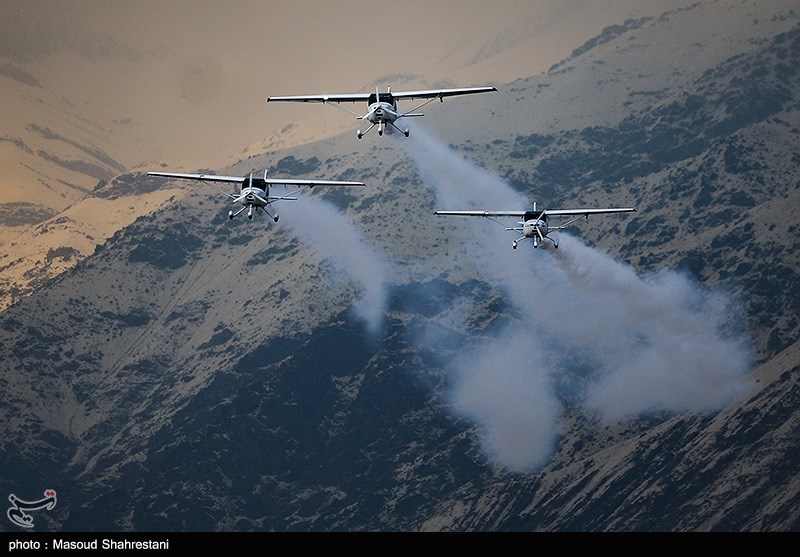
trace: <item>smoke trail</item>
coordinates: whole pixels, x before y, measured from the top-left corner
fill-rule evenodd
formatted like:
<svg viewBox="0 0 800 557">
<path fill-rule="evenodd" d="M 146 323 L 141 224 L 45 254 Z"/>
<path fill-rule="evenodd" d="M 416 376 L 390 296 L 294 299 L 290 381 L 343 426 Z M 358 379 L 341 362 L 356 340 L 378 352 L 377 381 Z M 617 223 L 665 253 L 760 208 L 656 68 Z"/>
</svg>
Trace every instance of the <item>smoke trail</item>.
<svg viewBox="0 0 800 557">
<path fill-rule="evenodd" d="M 535 355 L 543 348 L 522 328 L 505 328 L 497 340 L 467 351 L 452 364 L 449 373 L 455 384 L 447 396 L 457 412 L 479 423 L 481 447 L 491 460 L 515 471 L 532 471 L 546 464 L 555 447 L 557 439 L 556 432 L 558 413 L 558 403 L 551 390 L 544 368 L 536 364 Z"/>
<path fill-rule="evenodd" d="M 494 340 L 468 350 L 445 369 L 455 385 L 447 395 L 454 408 L 480 425 L 481 444 L 486 453 L 502 465 L 516 471 L 534 470 L 544 464 L 554 449 L 559 404 L 552 384 L 570 373 L 571 364 L 590 369 L 588 374 L 580 375 L 584 406 L 607 420 L 617 420 L 656 410 L 676 412 L 705 412 L 717 410 L 746 389 L 743 378 L 750 366 L 749 350 L 743 341 L 726 337 L 721 331 L 727 302 L 723 296 L 706 291 L 682 275 L 668 271 L 652 277 L 640 277 L 631 268 L 563 233 L 560 248 L 555 254 L 533 249 L 510 250 L 511 231 L 476 217 L 465 245 L 489 282 L 498 283 L 519 317 L 513 325 L 498 332 Z M 417 166 L 426 184 L 435 191 L 439 209 L 521 210 L 532 204 L 505 182 L 441 144 L 416 125 L 410 137 L 399 142 Z"/>
<path fill-rule="evenodd" d="M 306 196 L 281 206 L 282 218 L 281 222 L 291 229 L 294 235 L 313 249 L 328 255 L 333 264 L 360 283 L 364 287 L 363 297 L 354 305 L 354 310 L 358 317 L 364 320 L 371 334 L 376 335 L 381 329 L 385 318 L 388 295 L 385 281 L 386 271 L 384 258 L 366 244 L 359 232 L 350 221 L 330 203 L 312 196 Z"/>
<path fill-rule="evenodd" d="M 522 317 L 498 331 L 494 339 L 465 347 L 461 356 L 447 365 L 446 371 L 454 386 L 444 395 L 454 411 L 471 419 L 479 425 L 481 447 L 488 456 L 505 467 L 520 472 L 531 471 L 546 463 L 555 446 L 559 407 L 548 374 L 549 355 L 537 336 L 531 333 L 543 325 L 538 320 L 541 301 L 537 299 L 539 267 L 531 266 L 531 257 L 537 262 L 544 254 L 515 251 L 511 249 L 512 234 L 499 225 L 479 219 L 465 219 L 458 224 L 472 232 L 465 244 L 478 269 L 485 270 L 484 280 L 501 288 Z M 410 137 L 399 142 L 416 165 L 425 183 L 435 191 L 440 209 L 503 209 L 516 210 L 529 206 L 530 202 L 488 170 L 477 167 L 415 126 Z"/>
<path fill-rule="evenodd" d="M 727 300 L 720 294 L 705 290 L 675 271 L 663 271 L 645 280 L 635 274 L 633 270 L 567 236 L 556 258 L 567 278 L 581 291 L 584 304 L 600 302 L 615 309 L 607 315 L 615 321 L 597 340 L 602 373 L 589 387 L 586 405 L 609 419 L 619 419 L 636 415 L 645 411 L 704 412 L 721 408 L 733 398 L 742 394 L 748 386 L 741 380 L 750 367 L 750 355 L 745 343 L 738 339 L 727 337 L 720 331 L 726 320 Z"/>
</svg>

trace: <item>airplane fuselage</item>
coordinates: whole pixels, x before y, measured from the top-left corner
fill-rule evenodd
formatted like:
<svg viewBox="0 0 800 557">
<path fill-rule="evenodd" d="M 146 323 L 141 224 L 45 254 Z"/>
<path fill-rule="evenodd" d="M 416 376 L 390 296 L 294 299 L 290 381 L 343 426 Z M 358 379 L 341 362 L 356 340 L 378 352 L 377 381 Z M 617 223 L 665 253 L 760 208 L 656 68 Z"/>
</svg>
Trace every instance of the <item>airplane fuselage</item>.
<svg viewBox="0 0 800 557">
<path fill-rule="evenodd" d="M 376 124 L 385 123 L 383 124 L 395 122 L 399 115 L 395 105 L 387 102 L 377 102 L 369 106 L 367 118 L 366 119 L 371 123 Z"/>
<path fill-rule="evenodd" d="M 256 212 L 263 211 L 276 222 L 279 218 L 276 212 L 270 212 L 269 206 L 277 201 L 292 200 L 298 199 L 293 196 L 304 188 L 335 186 L 364 186 L 364 182 L 331 180 L 287 179 L 277 179 L 267 178 L 267 170 L 264 170 L 263 177 L 254 177 L 252 172 L 245 176 L 228 176 L 209 174 L 182 173 L 168 172 L 147 172 L 147 176 L 157 176 L 176 179 L 186 179 L 204 182 L 220 182 L 234 185 L 239 191 L 225 194 L 231 202 L 242 207 L 235 211 L 229 211 L 228 215 L 230 220 L 247 210 L 247 218 L 251 220 Z M 294 192 L 276 196 L 270 196 L 270 185 L 286 188 L 288 187 L 297 188 Z"/>
<path fill-rule="evenodd" d="M 406 136 L 410 135 L 408 129 L 401 130 L 397 128 L 395 122 L 404 115 L 399 112 L 397 106 L 397 99 L 392 96 L 391 92 L 381 93 L 376 90 L 376 93 L 370 95 L 367 101 L 368 107 L 368 112 L 361 118 L 370 122 L 370 127 L 365 131 L 358 130 L 357 135 L 359 139 L 373 127 L 377 127 L 377 131 L 380 136 L 385 132 L 390 134 L 397 129 Z"/>
<path fill-rule="evenodd" d="M 346 108 L 338 107 L 343 110 L 354 115 L 359 119 L 369 122 L 369 127 L 365 130 L 357 130 L 357 136 L 359 140 L 370 131 L 373 127 L 377 127 L 378 134 L 383 135 L 384 131 L 388 132 L 397 131 L 408 137 L 410 132 L 408 128 L 400 129 L 395 123 L 402 118 L 424 116 L 417 110 L 437 99 L 442 102 L 445 97 L 493 91 L 498 91 L 494 86 L 436 89 L 398 92 L 393 94 L 389 86 L 386 92 L 380 92 L 377 86 L 374 93 L 334 94 L 268 97 L 266 101 L 307 102 L 330 104 L 367 101 L 367 114 L 361 114 Z M 425 101 L 408 111 L 398 111 L 398 100 L 412 100 L 415 99 Z"/>
<path fill-rule="evenodd" d="M 532 210 L 518 211 L 457 210 L 435 211 L 436 215 L 482 217 L 494 219 L 498 217 L 522 217 L 522 221 L 517 221 L 517 226 L 507 227 L 505 229 L 523 234 L 518 238 L 512 241 L 512 246 L 515 250 L 519 242 L 526 238 L 532 239 L 533 247 L 537 248 L 545 244 L 545 240 L 551 241 L 554 248 L 558 249 L 558 238 L 548 236 L 553 231 L 562 229 L 582 218 L 588 219 L 589 215 L 625 212 L 635 212 L 636 208 L 628 207 L 604 208 L 559 209 L 551 210 L 537 210 L 534 202 Z M 567 217 L 573 217 L 565 223 L 558 223 L 552 227 L 548 226 L 548 216 Z"/>
<path fill-rule="evenodd" d="M 229 211 L 229 218 L 230 220 L 247 209 L 247 219 L 252 219 L 255 212 L 261 209 L 267 212 L 266 207 L 270 204 L 269 191 L 269 186 L 262 181 L 263 186 L 250 185 L 254 180 L 245 182 L 247 186 L 242 186 L 239 195 L 232 200 L 243 206 L 238 212 Z M 272 217 L 277 222 L 277 214 Z"/>
<path fill-rule="evenodd" d="M 542 236 L 546 237 L 549 231 L 549 228 L 546 221 L 538 219 L 531 219 L 524 222 L 522 232 L 525 237 L 540 239 L 539 232 L 540 232 Z"/>
<path fill-rule="evenodd" d="M 255 187 L 246 187 L 242 188 L 241 193 L 237 200 L 241 204 L 246 206 L 265 207 L 268 203 L 268 186 L 263 188 Z"/>
</svg>

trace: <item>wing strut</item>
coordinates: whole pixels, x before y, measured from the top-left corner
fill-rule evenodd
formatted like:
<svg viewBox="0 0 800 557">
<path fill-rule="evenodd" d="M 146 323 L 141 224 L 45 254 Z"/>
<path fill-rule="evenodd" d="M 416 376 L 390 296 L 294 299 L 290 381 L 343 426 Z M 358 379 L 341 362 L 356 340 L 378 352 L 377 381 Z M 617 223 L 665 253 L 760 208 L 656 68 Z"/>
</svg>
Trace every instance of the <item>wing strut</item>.
<svg viewBox="0 0 800 557">
<path fill-rule="evenodd" d="M 420 109 L 430 103 L 437 99 L 443 102 L 443 97 L 444 96 L 440 95 L 429 99 L 417 106 L 410 110 L 405 112 L 402 114 L 398 115 L 398 119 L 404 117 L 412 117 L 423 116 L 423 113 L 415 113 L 415 111 Z"/>
</svg>

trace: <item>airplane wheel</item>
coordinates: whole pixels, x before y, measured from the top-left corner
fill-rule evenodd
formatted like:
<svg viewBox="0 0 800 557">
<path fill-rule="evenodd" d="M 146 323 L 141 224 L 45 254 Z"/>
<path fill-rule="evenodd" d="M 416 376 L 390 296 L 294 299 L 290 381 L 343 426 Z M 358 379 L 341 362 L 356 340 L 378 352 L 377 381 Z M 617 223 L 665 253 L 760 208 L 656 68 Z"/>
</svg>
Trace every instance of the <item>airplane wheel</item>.
<svg viewBox="0 0 800 557">
<path fill-rule="evenodd" d="M 275 216 L 273 219 L 275 223 L 276 222 L 277 223 L 279 219 L 279 216 Z"/>
<path fill-rule="evenodd" d="M 357 133 L 357 137 L 359 140 L 362 139 L 363 135 L 360 130 Z"/>
<path fill-rule="evenodd" d="M 515 241 L 513 244 L 512 242 L 512 247 L 513 249 L 517 249 L 517 244 Z"/>
<path fill-rule="evenodd" d="M 404 133 L 405 137 L 409 137 L 409 132 L 410 134 L 409 130 L 405 130 Z"/>
<path fill-rule="evenodd" d="M 248 220 L 252 220 L 253 216 L 252 218 L 252 215 L 248 215 Z"/>
<path fill-rule="evenodd" d="M 230 221 L 231 220 L 234 218 L 233 212 L 231 211 L 228 216 Z"/>
</svg>

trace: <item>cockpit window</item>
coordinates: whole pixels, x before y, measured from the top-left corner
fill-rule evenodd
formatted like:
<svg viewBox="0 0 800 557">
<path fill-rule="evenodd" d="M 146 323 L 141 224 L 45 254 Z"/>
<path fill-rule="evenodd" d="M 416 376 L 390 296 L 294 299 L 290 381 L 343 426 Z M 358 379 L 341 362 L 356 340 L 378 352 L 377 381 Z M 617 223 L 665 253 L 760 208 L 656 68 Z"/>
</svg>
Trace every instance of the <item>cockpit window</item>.
<svg viewBox="0 0 800 557">
<path fill-rule="evenodd" d="M 526 211 L 524 214 L 523 221 L 533 220 L 534 219 L 538 219 L 541 215 L 541 220 L 547 221 L 547 214 L 542 215 L 542 211 Z"/>
<path fill-rule="evenodd" d="M 252 187 L 258 188 L 266 192 L 266 184 L 263 178 L 253 178 L 252 183 Z M 241 183 L 240 190 L 247 187 L 251 187 L 251 183 L 248 177 Z"/>
<path fill-rule="evenodd" d="M 392 104 L 393 102 L 393 98 L 391 94 L 387 92 L 388 93 L 379 93 L 376 98 L 376 94 L 371 94 L 368 100 L 368 104 L 372 104 L 376 102 L 384 102 Z"/>
</svg>

